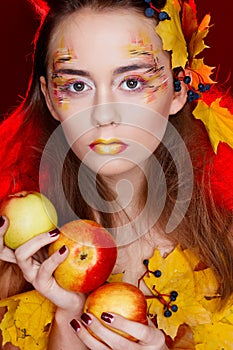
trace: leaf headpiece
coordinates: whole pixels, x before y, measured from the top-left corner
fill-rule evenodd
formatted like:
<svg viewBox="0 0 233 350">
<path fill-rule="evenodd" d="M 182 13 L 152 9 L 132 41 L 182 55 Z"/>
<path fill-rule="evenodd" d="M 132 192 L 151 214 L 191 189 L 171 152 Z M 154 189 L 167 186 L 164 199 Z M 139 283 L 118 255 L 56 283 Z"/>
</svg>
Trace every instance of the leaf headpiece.
<svg viewBox="0 0 233 350">
<path fill-rule="evenodd" d="M 221 106 L 221 97 L 210 103 L 206 103 L 204 98 L 202 98 L 202 93 L 217 82 L 210 77 L 215 67 L 211 67 L 205 64 L 204 59 L 199 56 L 207 46 L 204 41 L 209 31 L 211 18 L 209 14 L 205 15 L 201 22 L 198 23 L 195 0 L 167 0 L 166 4 L 163 9 L 168 15 L 169 19 L 159 21 L 156 30 L 162 41 L 164 50 L 171 52 L 171 60 L 173 70 L 179 69 L 177 68 L 190 70 L 192 75 L 192 80 L 189 92 L 189 101 L 198 100 L 197 105 L 193 113 L 194 117 L 201 120 L 204 124 L 209 135 L 211 144 L 215 153 L 217 153 L 218 146 L 221 141 L 233 148 L 233 115 L 228 109 Z"/>
</svg>

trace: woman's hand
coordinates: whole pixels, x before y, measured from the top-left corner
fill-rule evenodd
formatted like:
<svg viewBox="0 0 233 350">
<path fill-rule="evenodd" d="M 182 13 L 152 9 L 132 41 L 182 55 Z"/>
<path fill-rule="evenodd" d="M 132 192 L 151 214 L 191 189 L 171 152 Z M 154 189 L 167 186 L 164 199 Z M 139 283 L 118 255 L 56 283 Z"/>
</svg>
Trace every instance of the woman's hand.
<svg viewBox="0 0 233 350">
<path fill-rule="evenodd" d="M 23 273 L 25 279 L 34 286 L 34 288 L 60 308 L 68 313 L 75 314 L 80 314 L 80 311 L 83 305 L 84 297 L 76 293 L 68 291 L 60 287 L 53 276 L 53 273 L 60 263 L 61 263 L 65 260 L 69 253 L 68 248 L 64 246 L 59 250 L 42 262 L 38 261 L 36 257 L 37 252 L 42 248 L 58 239 L 59 235 L 59 230 L 57 229 L 50 232 L 41 234 L 33 238 L 15 250 L 16 261 Z"/>
<path fill-rule="evenodd" d="M 6 231 L 8 224 L 8 220 L 4 217 L 0 222 L 0 259 L 9 262 L 17 263 L 23 273 L 25 279 L 34 286 L 35 289 L 51 301 L 57 306 L 52 329 L 50 336 L 48 350 L 67 349 L 72 349 L 77 345 L 79 350 L 87 349 L 85 345 L 76 337 L 69 323 L 72 318 L 80 317 L 85 299 L 84 295 L 68 291 L 59 286 L 53 276 L 54 271 L 60 263 L 64 261 L 68 255 L 68 249 L 64 246 L 48 258 L 47 255 L 42 253 L 47 251 L 43 248 L 53 242 L 59 237 L 59 231 L 56 230 L 39 235 L 22 245 L 14 251 L 8 248 L 4 244 L 3 237 Z"/>
<path fill-rule="evenodd" d="M 0 260 L 5 261 L 5 262 L 16 263 L 16 258 L 13 250 L 12 250 L 4 245 L 4 235 L 7 229 L 8 225 L 8 221 L 6 217 L 2 216 L 0 216 Z"/>
<path fill-rule="evenodd" d="M 120 350 L 124 349 L 131 350 L 168 350 L 168 349 L 165 343 L 165 338 L 162 332 L 156 328 L 152 322 L 148 319 L 148 326 L 136 322 L 130 321 L 120 316 L 115 314 L 103 313 L 101 317 L 106 324 L 116 329 L 127 333 L 138 340 L 138 342 L 130 340 L 114 332 L 102 325 L 98 319 L 91 314 L 85 314 L 87 313 L 81 315 L 81 323 L 75 319 L 71 320 L 71 325 L 79 339 L 90 349 L 101 350 L 109 350 L 107 349 Z M 87 328 L 88 328 L 97 335 L 103 342 L 99 341 L 88 332 Z"/>
</svg>

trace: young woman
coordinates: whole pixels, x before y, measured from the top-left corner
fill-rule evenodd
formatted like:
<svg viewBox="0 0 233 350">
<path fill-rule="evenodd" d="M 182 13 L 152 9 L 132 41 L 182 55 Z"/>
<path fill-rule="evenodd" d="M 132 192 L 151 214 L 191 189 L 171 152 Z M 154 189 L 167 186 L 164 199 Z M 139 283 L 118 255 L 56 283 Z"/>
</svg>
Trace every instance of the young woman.
<svg viewBox="0 0 233 350">
<path fill-rule="evenodd" d="M 2 243 L 8 223 L 6 216 L 1 218 L 1 243 L 0 247 L 1 269 L 1 298 L 34 289 L 54 303 L 56 310 L 47 349 L 145 349 L 161 350 L 179 348 L 195 349 L 198 344 L 205 344 L 205 337 L 199 339 L 201 334 L 216 334 L 215 329 L 205 330 L 215 324 L 211 314 L 217 315 L 220 307 L 226 320 L 232 307 L 230 299 L 233 290 L 232 219 L 230 207 L 224 208 L 223 198 L 217 200 L 213 189 L 209 159 L 212 154 L 203 128 L 192 116 L 193 104 L 185 101 L 200 98 L 208 88 L 200 74 L 196 72 L 191 63 L 196 56 L 187 51 L 191 35 L 202 28 L 191 25 L 183 37 L 178 19 L 180 14 L 189 12 L 195 19 L 195 7 L 194 3 L 176 1 L 110 0 L 46 0 L 47 6 L 37 3 L 44 11 L 42 23 L 36 38 L 33 75 L 25 102 L 2 125 L 0 130 L 3 142 L 1 160 L 4 165 L 1 177 L 1 199 L 20 190 L 38 190 L 46 194 L 55 204 L 59 218 L 59 225 L 76 218 L 95 220 L 111 231 L 118 245 L 118 258 L 112 275 L 123 273 L 123 280 L 139 286 L 145 294 L 160 306 L 148 303 L 148 326 L 133 322 L 116 315 L 112 315 L 103 307 L 102 321 L 139 339 L 134 342 L 108 329 L 91 314 L 82 314 L 85 296 L 63 290 L 53 278 L 54 269 L 69 255 L 66 246 L 48 258 L 46 246 L 57 239 L 59 235 L 45 233 L 29 241 L 13 252 Z M 159 258 L 164 259 L 165 280 L 169 283 L 169 278 L 181 270 L 173 283 L 179 286 L 179 299 L 172 286 L 168 296 L 157 290 L 152 279 L 160 276 L 145 274 Z M 225 338 L 220 346 L 229 349 L 228 328 L 224 328 Z M 166 270 L 166 257 L 173 257 L 172 274 Z M 202 277 L 199 288 L 193 275 Z M 173 36 L 178 39 L 169 46 L 168 39 Z M 103 342 L 90 334 L 87 328 L 91 329 Z M 181 314 L 182 302 L 187 299 L 187 304 Z M 219 315 L 219 329 L 224 326 Z M 218 339 L 211 346 L 218 349 Z M 15 349 L 13 345 L 6 344 L 8 349 Z M 171 303 L 177 299 L 176 307 Z M 158 314 L 162 307 L 163 315 Z M 176 311 L 180 318 L 176 320 Z M 181 44 L 176 48 L 181 37 Z"/>
</svg>

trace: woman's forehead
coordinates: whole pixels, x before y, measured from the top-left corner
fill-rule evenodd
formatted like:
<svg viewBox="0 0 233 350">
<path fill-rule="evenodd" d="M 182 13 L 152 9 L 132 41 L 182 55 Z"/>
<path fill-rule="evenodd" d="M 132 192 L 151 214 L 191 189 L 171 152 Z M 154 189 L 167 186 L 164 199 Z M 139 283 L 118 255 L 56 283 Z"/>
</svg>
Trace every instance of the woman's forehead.
<svg viewBox="0 0 233 350">
<path fill-rule="evenodd" d="M 50 54 L 54 54 L 57 50 L 90 50 L 93 52 L 101 47 L 117 48 L 118 47 L 124 48 L 129 51 L 137 51 L 146 52 L 156 50 L 161 48 L 161 40 L 155 32 L 155 22 L 139 14 L 134 11 L 130 12 L 126 10 L 108 11 L 96 12 L 90 9 L 86 9 L 77 12 L 64 19 L 55 29 L 50 44 Z"/>
</svg>

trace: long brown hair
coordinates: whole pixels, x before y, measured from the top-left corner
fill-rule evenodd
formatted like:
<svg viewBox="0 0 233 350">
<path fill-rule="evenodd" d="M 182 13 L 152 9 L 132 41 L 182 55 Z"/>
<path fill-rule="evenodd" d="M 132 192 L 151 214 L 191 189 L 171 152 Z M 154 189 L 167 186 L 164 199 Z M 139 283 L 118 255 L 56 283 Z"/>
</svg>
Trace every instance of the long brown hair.
<svg viewBox="0 0 233 350">
<path fill-rule="evenodd" d="M 49 137 L 59 124 L 52 117 L 48 109 L 40 88 L 39 77 L 47 75 L 48 48 L 52 34 L 61 20 L 78 10 L 87 6 L 99 11 L 106 9 L 133 9 L 142 14 L 147 4 L 141 0 L 47 0 L 47 4 L 50 9 L 44 18 L 36 36 L 33 73 L 26 98 L 21 107 L 3 123 L 0 134 L 14 126 L 15 130 L 11 132 L 4 146 L 6 150 L 17 140 L 21 139 L 18 151 L 18 173 L 7 188 L 5 195 L 18 189 L 25 189 L 26 180 L 29 173 L 37 182 L 31 186 L 35 189 L 39 189 L 39 160 Z M 187 145 L 194 167 L 194 179 L 199 178 L 195 181 L 190 204 L 186 214 L 176 230 L 168 236 L 175 243 L 180 243 L 182 247 L 196 247 L 204 263 L 214 269 L 219 280 L 222 299 L 226 299 L 233 292 L 233 259 L 231 239 L 231 233 L 232 217 L 228 211 L 217 208 L 211 196 L 208 182 L 200 180 L 204 177 L 203 166 L 201 170 L 196 165 L 197 157 L 204 164 L 209 145 L 199 153 L 197 146 L 206 145 L 206 138 L 205 131 L 192 119 L 191 106 L 187 105 L 175 116 L 171 116 L 170 121 L 175 127 Z M 77 179 L 80 166 L 80 162 L 71 149 L 67 154 L 63 168 L 62 180 L 64 192 L 68 202 L 76 215 L 81 218 L 96 219 L 96 214 L 82 197 Z M 56 173 L 56 169 L 61 166 L 61 156 L 66 140 L 61 132 L 55 146 L 47 155 L 48 159 L 47 167 L 44 171 L 45 180 L 44 192 L 58 205 L 57 209 L 61 224 L 65 221 L 71 220 L 73 216 L 67 216 L 67 206 L 59 201 L 59 179 Z M 178 182 L 176 167 L 176 163 L 163 141 L 155 152 L 156 157 L 160 163 L 166 178 L 167 188 L 166 202 L 158 223 L 164 231 L 177 198 Z M 0 266 L 1 276 L 1 285 L 6 287 L 0 291 L 2 298 L 24 290 L 28 287 L 16 266 L 2 262 Z M 114 227 L 119 218 L 104 211 L 98 213 L 98 221 L 105 227 Z M 97 176 L 97 185 L 99 193 L 106 201 L 112 199 L 112 195 L 107 188 L 103 178 Z M 182 151 L 178 145 L 172 144 L 172 138 L 169 143 L 170 147 L 174 147 L 182 163 Z M 32 166 L 29 168 L 22 166 L 23 159 L 28 158 L 30 153 Z M 157 1 L 157 6 L 161 8 L 165 5 L 165 0 Z M 20 119 L 20 124 L 15 128 L 15 118 Z M 169 130 L 167 131 L 163 140 L 170 138 Z M 8 170 L 16 166 L 13 161 L 8 166 Z M 9 283 L 9 275 L 14 280 L 16 284 Z M 160 184 L 156 177 L 155 186 Z M 30 145 L 30 152 L 24 152 Z M 91 192 L 91 181 L 88 188 Z M 87 174 L 92 175 L 87 168 Z"/>
</svg>

